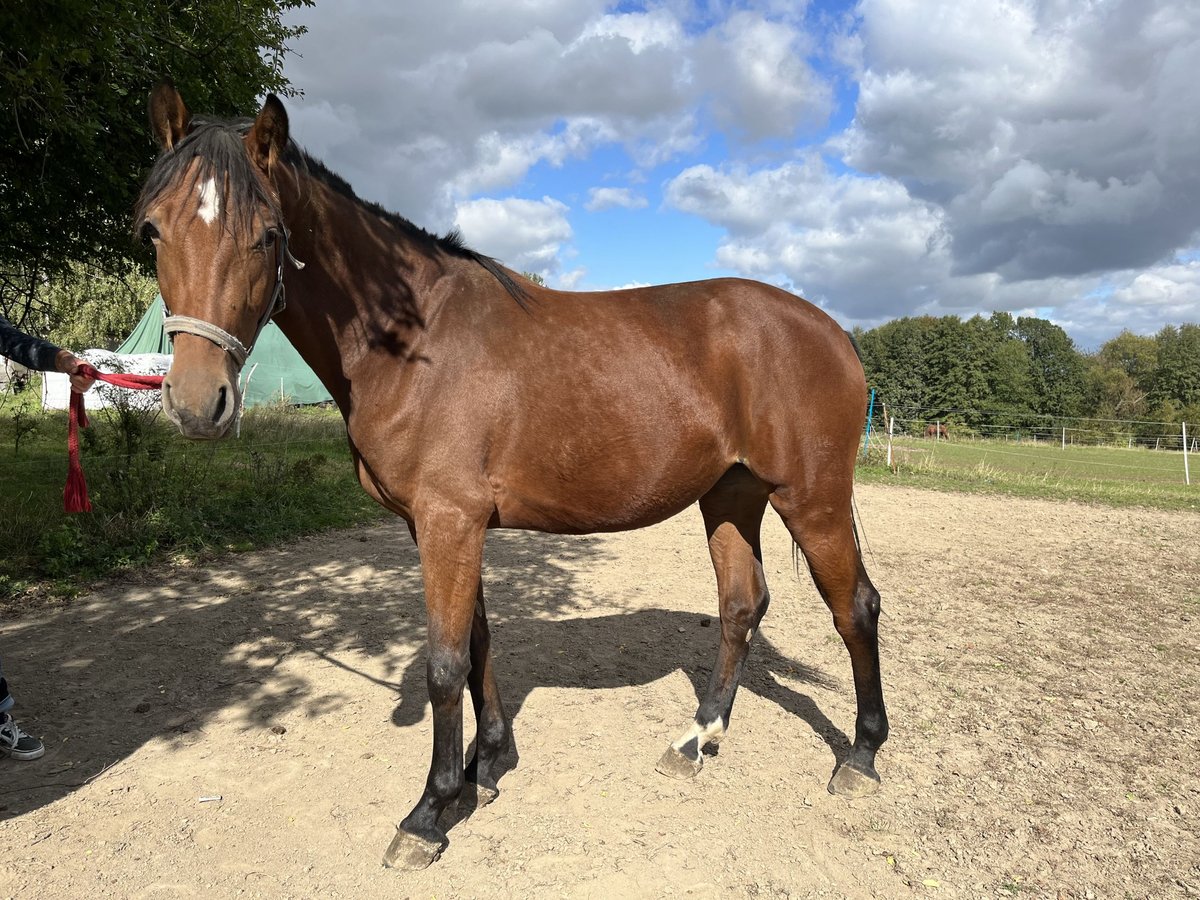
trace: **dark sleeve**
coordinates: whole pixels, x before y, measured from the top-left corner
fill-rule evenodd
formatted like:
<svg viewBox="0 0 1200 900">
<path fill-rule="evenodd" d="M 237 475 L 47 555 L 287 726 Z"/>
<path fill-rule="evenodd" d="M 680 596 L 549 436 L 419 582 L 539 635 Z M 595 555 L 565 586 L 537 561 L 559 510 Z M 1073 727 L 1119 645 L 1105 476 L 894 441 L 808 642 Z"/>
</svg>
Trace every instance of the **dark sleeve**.
<svg viewBox="0 0 1200 900">
<path fill-rule="evenodd" d="M 4 317 L 0 315 L 0 355 L 28 368 L 44 371 L 55 371 L 55 357 L 60 348 L 45 340 L 25 334 L 17 329 Z"/>
</svg>

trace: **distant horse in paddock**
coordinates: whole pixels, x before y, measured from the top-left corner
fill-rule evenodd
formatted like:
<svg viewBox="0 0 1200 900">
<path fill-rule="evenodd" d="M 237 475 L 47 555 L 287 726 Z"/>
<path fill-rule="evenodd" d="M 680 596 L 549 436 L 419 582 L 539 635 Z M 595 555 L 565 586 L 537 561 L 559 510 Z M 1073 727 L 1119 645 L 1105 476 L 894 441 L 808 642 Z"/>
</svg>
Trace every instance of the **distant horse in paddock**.
<svg viewBox="0 0 1200 900">
<path fill-rule="evenodd" d="M 657 768 L 666 775 L 689 778 L 700 771 L 703 747 L 724 736 L 749 646 L 769 603 L 758 530 L 768 503 L 788 527 L 849 651 L 857 698 L 855 742 L 829 783 L 830 791 L 856 798 L 878 788 L 874 757 L 889 733 L 880 680 L 877 628 L 880 600 L 860 560 L 851 511 L 852 478 L 867 394 L 862 366 L 846 334 L 820 309 L 779 289 L 745 280 L 725 279 L 598 293 L 567 293 L 536 285 L 464 246 L 457 234 L 440 238 L 356 196 L 345 182 L 291 143 L 285 108 L 271 95 L 253 121 L 194 119 L 173 86 L 164 82 L 151 95 L 148 115 L 161 149 L 135 210 L 135 229 L 155 248 L 160 289 L 169 311 L 164 325 L 175 341 L 174 361 L 162 387 L 163 409 L 186 437 L 212 440 L 227 434 L 240 406 L 237 375 L 262 327 L 273 316 L 343 412 L 359 481 L 372 498 L 405 519 L 419 550 L 427 604 L 429 656 L 426 679 L 434 717 L 433 754 L 425 789 L 385 853 L 385 863 L 413 868 L 431 864 L 448 843 L 438 816 L 470 782 L 482 803 L 495 796 L 510 733 L 493 669 L 480 569 L 487 529 L 510 528 L 569 534 L 635 529 L 661 521 L 699 500 L 717 580 L 721 628 L 716 664 L 692 725 L 665 752 Z M 478 724 L 475 755 L 464 767 L 461 702 L 467 686 Z"/>
<path fill-rule="evenodd" d="M 924 436 L 927 438 L 948 438 L 948 433 L 946 425 L 940 424 L 930 424 L 926 427 Z"/>
</svg>

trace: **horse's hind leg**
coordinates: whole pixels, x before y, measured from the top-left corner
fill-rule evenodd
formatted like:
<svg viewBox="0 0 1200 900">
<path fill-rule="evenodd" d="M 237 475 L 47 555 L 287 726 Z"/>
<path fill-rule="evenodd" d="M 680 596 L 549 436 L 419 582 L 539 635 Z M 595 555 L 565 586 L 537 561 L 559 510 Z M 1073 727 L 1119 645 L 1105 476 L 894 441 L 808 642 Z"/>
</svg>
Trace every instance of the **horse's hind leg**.
<svg viewBox="0 0 1200 900">
<path fill-rule="evenodd" d="M 478 591 L 471 630 L 470 647 L 471 668 L 467 679 L 476 718 L 476 735 L 475 754 L 465 768 L 465 780 L 476 785 L 479 805 L 489 802 L 497 796 L 500 771 L 500 758 L 508 746 L 509 730 L 495 678 L 490 651 L 490 636 L 481 584 Z"/>
<path fill-rule="evenodd" d="M 700 501 L 710 552 L 717 578 L 721 627 L 720 643 L 715 666 L 691 727 L 667 749 L 657 765 L 658 771 L 669 776 L 684 778 L 694 776 L 702 767 L 702 749 L 706 743 L 718 743 L 728 727 L 731 710 L 752 637 L 766 611 L 769 600 L 761 558 L 759 530 L 769 490 L 744 468 L 738 465 L 729 471 Z"/>
<path fill-rule="evenodd" d="M 829 792 L 853 797 L 865 796 L 877 790 L 880 779 L 874 767 L 876 752 L 887 737 L 888 727 L 881 686 L 877 630 L 881 598 L 866 574 L 854 535 L 850 501 L 848 495 L 842 503 L 829 498 L 798 500 L 792 491 L 782 487 L 771 496 L 771 500 L 805 557 L 816 586 L 832 613 L 834 624 L 850 654 L 857 699 L 857 713 L 854 743 L 849 755 L 838 768 L 829 784 Z"/>
</svg>

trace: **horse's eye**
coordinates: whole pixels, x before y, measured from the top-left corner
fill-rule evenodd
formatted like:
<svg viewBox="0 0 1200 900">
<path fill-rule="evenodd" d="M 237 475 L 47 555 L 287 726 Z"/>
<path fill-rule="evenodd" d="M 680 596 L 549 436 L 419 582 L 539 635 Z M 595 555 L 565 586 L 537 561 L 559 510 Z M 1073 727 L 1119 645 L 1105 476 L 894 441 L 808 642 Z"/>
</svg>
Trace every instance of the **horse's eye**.
<svg viewBox="0 0 1200 900">
<path fill-rule="evenodd" d="M 259 245 L 264 249 L 269 249 L 273 247 L 276 241 L 278 231 L 274 228 L 268 228 L 264 233 Z"/>
<path fill-rule="evenodd" d="M 140 239 L 144 244 L 149 245 L 153 242 L 159 240 L 160 234 L 156 226 L 147 221 L 142 224 L 140 231 Z"/>
</svg>

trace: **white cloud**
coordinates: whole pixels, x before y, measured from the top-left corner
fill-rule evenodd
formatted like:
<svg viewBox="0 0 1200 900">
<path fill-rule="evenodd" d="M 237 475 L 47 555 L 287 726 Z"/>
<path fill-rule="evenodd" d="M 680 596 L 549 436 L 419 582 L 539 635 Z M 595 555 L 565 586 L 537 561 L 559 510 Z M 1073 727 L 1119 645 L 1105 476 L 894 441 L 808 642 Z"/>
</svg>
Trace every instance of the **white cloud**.
<svg viewBox="0 0 1200 900">
<path fill-rule="evenodd" d="M 585 209 L 592 212 L 615 208 L 622 208 L 634 210 L 648 207 L 648 200 L 644 197 L 627 188 L 595 187 L 589 190 L 589 198 L 585 205 Z"/>
<path fill-rule="evenodd" d="M 566 216 L 568 209 L 564 204 L 550 197 L 544 197 L 541 201 L 513 198 L 502 200 L 486 198 L 458 203 L 455 223 L 471 246 L 483 253 L 495 257 L 514 269 L 535 272 L 545 277 L 556 273 L 560 267 L 559 253 L 572 236 L 572 230 Z"/>
<path fill-rule="evenodd" d="M 768 20 L 748 10 L 732 14 L 720 28 L 709 32 L 697 43 L 693 73 L 698 83 L 711 94 L 713 113 L 718 123 L 728 132 L 754 140 L 769 137 L 791 138 L 802 125 L 821 125 L 828 116 L 832 105 L 830 88 L 805 61 L 812 48 L 804 31 L 785 22 Z"/>
<path fill-rule="evenodd" d="M 1144 270 L 1129 270 L 1110 274 L 1094 289 L 1059 305 L 1054 318 L 1075 337 L 1084 348 L 1093 348 L 1123 329 L 1142 334 L 1154 334 L 1166 323 L 1200 322 L 1200 261 L 1193 259 L 1172 261 Z"/>
<path fill-rule="evenodd" d="M 609 144 L 624 147 L 638 167 L 652 167 L 703 146 L 700 124 L 706 109 L 724 127 L 742 137 L 789 136 L 802 124 L 818 121 L 828 113 L 830 90 L 805 61 L 813 43 L 784 9 L 797 4 L 764 3 L 758 11 L 744 10 L 696 31 L 684 26 L 691 9 L 672 2 L 648 5 L 644 11 L 610 13 L 604 0 L 447 0 L 438 4 L 396 6 L 388 0 L 351 0 L 297 11 L 287 18 L 310 27 L 285 65 L 287 74 L 306 96 L 289 102 L 295 137 L 351 181 L 360 194 L 437 229 L 450 223 L 456 202 L 480 193 L 512 188 L 539 162 L 559 166 Z"/>
<path fill-rule="evenodd" d="M 727 231 L 716 253 L 716 263 L 745 275 L 783 285 L 834 311 L 849 324 L 873 325 L 905 314 L 969 315 L 976 311 L 1053 309 L 1052 318 L 1072 330 L 1085 346 L 1094 346 L 1123 327 L 1145 334 L 1163 322 L 1200 321 L 1200 261 L 1182 261 L 1145 270 L 1122 270 L 1103 276 L 1050 277 L 1033 280 L 1006 279 L 995 273 L 956 273 L 946 217 L 940 206 L 912 197 L 900 182 L 884 178 L 867 179 L 851 174 L 834 174 L 815 154 L 801 160 L 766 169 L 691 167 L 665 186 L 666 204 L 704 218 Z"/>
<path fill-rule="evenodd" d="M 627 146 L 636 157 L 649 160 L 696 145 L 695 92 L 686 79 L 688 43 L 676 18 L 664 10 L 606 16 L 603 0 L 448 0 L 439 4 L 396 5 L 382 0 L 351 0 L 297 11 L 287 18 L 310 27 L 286 62 L 287 75 L 306 95 L 288 102 L 295 138 L 353 183 L 358 193 L 436 229 L 451 224 L 457 202 L 476 193 L 511 188 L 538 162 L 562 165 L 608 143 Z"/>
<path fill-rule="evenodd" d="M 788 284 L 812 300 L 858 319 L 881 317 L 930 301 L 929 284 L 945 277 L 948 264 L 940 214 L 935 206 L 913 199 L 897 181 L 832 174 L 816 154 L 802 160 L 753 171 L 738 167 L 721 170 L 701 165 L 686 170 L 666 185 L 665 203 L 728 229 L 729 236 L 718 247 L 717 262 L 742 274 Z"/>
<path fill-rule="evenodd" d="M 580 40 L 585 41 L 597 38 L 614 37 L 626 41 L 634 53 L 640 53 L 650 48 L 659 47 L 678 49 L 684 46 L 686 42 L 682 25 L 677 18 L 665 9 L 651 10 L 644 13 L 635 13 L 606 15 L 589 22 L 580 35 Z"/>
<path fill-rule="evenodd" d="M 556 200 L 484 200 L 479 195 L 512 193 L 535 167 L 569 167 L 616 147 L 628 155 L 616 169 L 591 170 L 582 184 L 666 182 L 665 201 L 724 230 L 713 263 L 805 292 L 851 322 L 870 324 L 903 314 L 1042 309 L 1082 337 L 1125 326 L 1144 333 L 1163 321 L 1200 320 L 1195 264 L 1179 253 L 1200 246 L 1200 97 L 1200 4 L 1165 0 L 859 0 L 852 12 L 833 13 L 792 0 L 746 0 L 739 4 L 653 0 L 627 13 L 605 0 L 451 0 L 433 5 L 351 0 L 288 15 L 310 26 L 286 72 L 307 97 L 288 103 L 295 136 L 367 196 L 435 230 L 459 222 L 473 245 L 566 287 L 584 282 L 584 266 L 563 272 L 572 239 L 567 208 Z M 858 95 L 852 126 L 808 149 L 803 138 L 828 122 L 837 95 Z M 589 190 L 584 209 L 646 208 L 646 199 L 627 187 Z M 701 152 L 672 176 L 650 170 Z"/>
<path fill-rule="evenodd" d="M 579 285 L 586 274 L 586 268 L 579 267 L 567 272 L 562 273 L 558 275 L 554 282 L 555 286 L 562 290 L 577 290 Z"/>
<path fill-rule="evenodd" d="M 1154 265 L 1185 243 L 1200 224 L 1200 105 L 1191 86 L 1200 67 L 1200 8 L 1194 4 L 1124 0 L 1092 4 L 989 0 L 933 5 L 912 0 L 863 0 L 859 7 L 865 66 L 854 125 L 840 144 L 851 166 L 899 180 L 914 196 L 937 204 L 945 211 L 956 273 L 998 273 L 1007 280 L 1082 276 L 1117 268 Z"/>
</svg>

